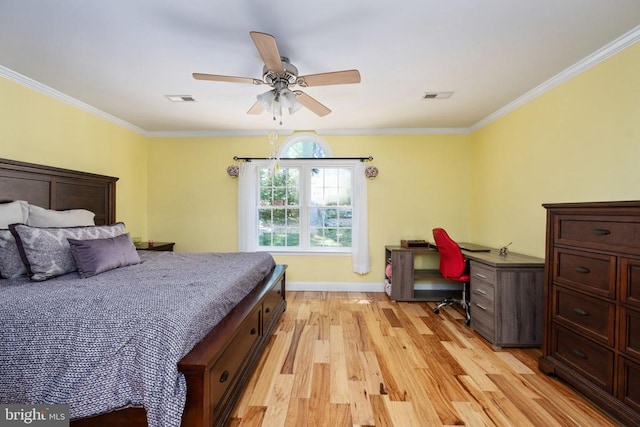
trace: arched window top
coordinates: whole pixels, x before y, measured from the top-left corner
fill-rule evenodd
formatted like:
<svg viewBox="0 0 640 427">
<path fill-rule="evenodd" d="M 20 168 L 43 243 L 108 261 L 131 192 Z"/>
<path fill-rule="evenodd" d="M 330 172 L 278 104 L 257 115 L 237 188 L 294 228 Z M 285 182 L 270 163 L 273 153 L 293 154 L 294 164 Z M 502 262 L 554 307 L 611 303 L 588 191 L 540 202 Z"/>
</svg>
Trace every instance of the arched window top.
<svg viewBox="0 0 640 427">
<path fill-rule="evenodd" d="M 312 133 L 298 133 L 288 138 L 280 149 L 280 158 L 329 158 L 333 156 L 330 148 L 326 141 L 317 135 Z"/>
</svg>

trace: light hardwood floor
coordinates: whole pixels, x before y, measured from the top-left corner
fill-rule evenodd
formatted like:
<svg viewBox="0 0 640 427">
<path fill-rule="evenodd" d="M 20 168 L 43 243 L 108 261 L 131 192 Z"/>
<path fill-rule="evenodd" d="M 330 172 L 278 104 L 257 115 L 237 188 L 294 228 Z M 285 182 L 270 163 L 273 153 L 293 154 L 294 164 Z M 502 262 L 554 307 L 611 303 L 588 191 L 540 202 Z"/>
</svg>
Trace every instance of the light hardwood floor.
<svg viewBox="0 0 640 427">
<path fill-rule="evenodd" d="M 558 380 L 546 376 L 536 369 L 540 349 L 496 349 L 464 324 L 462 313 L 448 306 L 437 316 L 432 311 L 433 303 L 393 303 L 384 293 L 287 292 L 288 307 L 230 421 L 230 426 L 402 426 L 614 426 L 618 425 L 580 396 Z"/>
</svg>

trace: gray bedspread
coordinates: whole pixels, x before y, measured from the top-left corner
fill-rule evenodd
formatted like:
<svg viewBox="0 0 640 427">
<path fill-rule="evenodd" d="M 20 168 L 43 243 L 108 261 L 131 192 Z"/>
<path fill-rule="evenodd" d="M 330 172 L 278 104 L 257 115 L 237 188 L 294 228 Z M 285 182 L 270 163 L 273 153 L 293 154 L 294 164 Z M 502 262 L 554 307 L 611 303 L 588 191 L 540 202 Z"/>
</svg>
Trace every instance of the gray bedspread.
<svg viewBox="0 0 640 427">
<path fill-rule="evenodd" d="M 272 257 L 265 253 L 185 253 L 141 251 L 142 264 L 112 270 L 87 279 L 80 279 L 76 272 L 43 282 L 31 282 L 26 279 L 0 280 L 0 403 L 49 403 L 69 404 L 71 418 L 90 416 L 132 405 L 146 407 L 149 426 L 179 426 L 186 396 L 186 381 L 177 370 L 177 362 L 229 312 L 275 265 Z"/>
</svg>

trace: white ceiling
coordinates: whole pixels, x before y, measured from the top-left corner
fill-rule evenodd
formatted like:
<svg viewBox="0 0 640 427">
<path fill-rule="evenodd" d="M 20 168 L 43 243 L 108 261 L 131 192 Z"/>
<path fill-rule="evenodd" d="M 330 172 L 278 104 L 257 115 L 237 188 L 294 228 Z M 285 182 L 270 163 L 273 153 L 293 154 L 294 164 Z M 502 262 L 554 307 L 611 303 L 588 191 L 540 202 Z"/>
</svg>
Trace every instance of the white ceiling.
<svg viewBox="0 0 640 427">
<path fill-rule="evenodd" d="M 0 63 L 5 73 L 23 76 L 125 122 L 144 133 L 155 136 L 165 133 L 247 133 L 272 129 L 329 131 L 366 129 L 372 132 L 394 129 L 412 130 L 469 128 L 615 40 L 640 28 L 640 0 L 365 0 L 106 0 L 0 0 Z M 357 68 L 362 76 L 361 84 L 304 88 L 305 92 L 333 110 L 327 117 L 318 117 L 306 109 L 285 117 L 280 127 L 266 111 L 257 116 L 245 114 L 266 86 L 194 80 L 191 72 L 262 78 L 262 62 L 248 32 L 259 31 L 275 35 L 281 55 L 289 57 L 302 75 Z M 430 91 L 454 91 L 450 99 L 424 100 L 423 95 Z M 171 103 L 164 95 L 193 95 L 196 103 Z"/>
</svg>

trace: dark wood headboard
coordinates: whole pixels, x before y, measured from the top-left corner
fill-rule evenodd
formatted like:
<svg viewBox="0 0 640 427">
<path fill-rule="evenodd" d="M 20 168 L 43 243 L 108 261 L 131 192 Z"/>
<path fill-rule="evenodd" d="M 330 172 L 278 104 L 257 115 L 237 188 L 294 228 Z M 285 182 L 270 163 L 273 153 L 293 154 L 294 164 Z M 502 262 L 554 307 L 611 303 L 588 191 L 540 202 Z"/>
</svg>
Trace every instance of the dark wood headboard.
<svg viewBox="0 0 640 427">
<path fill-rule="evenodd" d="M 87 209 L 95 213 L 95 225 L 111 224 L 116 222 L 115 201 L 115 188 L 118 178 L 16 161 L 4 159 L 0 159 L 0 202 L 4 202 L 16 200 L 24 200 L 30 203 L 44 208 L 60 210 L 71 209 Z"/>
</svg>

